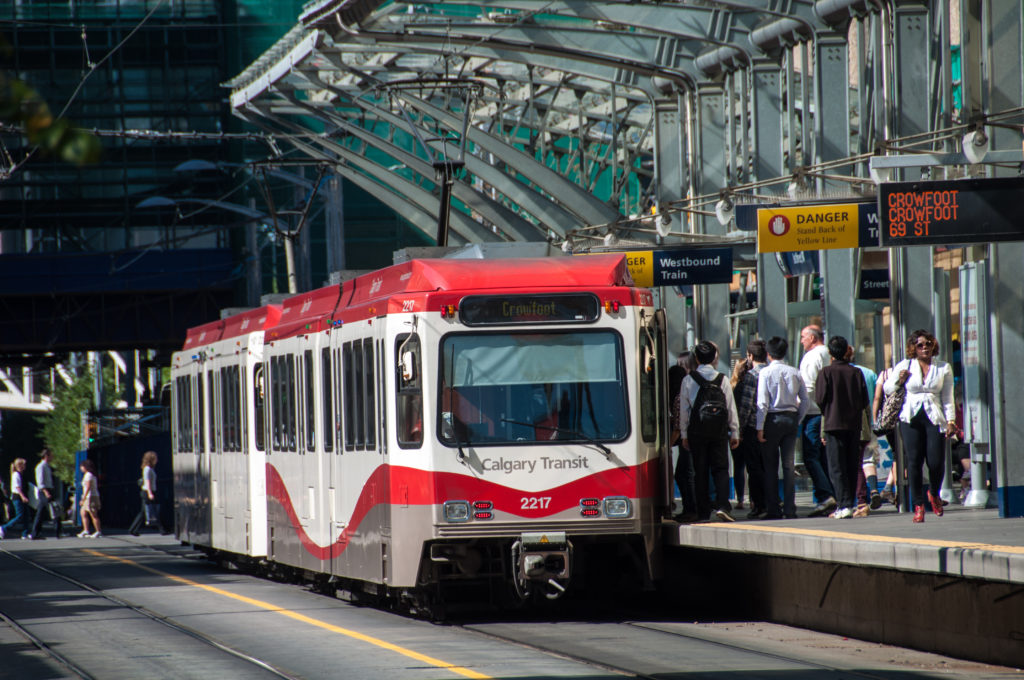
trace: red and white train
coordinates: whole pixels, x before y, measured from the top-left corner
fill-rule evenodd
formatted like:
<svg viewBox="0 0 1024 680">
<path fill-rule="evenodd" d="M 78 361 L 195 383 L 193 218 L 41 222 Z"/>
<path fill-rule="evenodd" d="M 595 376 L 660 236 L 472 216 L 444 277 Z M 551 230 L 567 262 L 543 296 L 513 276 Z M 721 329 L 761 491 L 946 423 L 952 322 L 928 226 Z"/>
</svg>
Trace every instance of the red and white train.
<svg viewBox="0 0 1024 680">
<path fill-rule="evenodd" d="M 283 569 L 352 593 L 432 607 L 453 599 L 494 599 L 502 593 L 555 599 L 573 585 L 606 585 L 625 576 L 645 583 L 656 577 L 661 519 L 670 509 L 665 392 L 664 315 L 654 308 L 651 291 L 633 286 L 624 254 L 492 260 L 416 259 L 189 330 L 183 349 L 172 357 L 176 535 L 204 551 Z"/>
</svg>

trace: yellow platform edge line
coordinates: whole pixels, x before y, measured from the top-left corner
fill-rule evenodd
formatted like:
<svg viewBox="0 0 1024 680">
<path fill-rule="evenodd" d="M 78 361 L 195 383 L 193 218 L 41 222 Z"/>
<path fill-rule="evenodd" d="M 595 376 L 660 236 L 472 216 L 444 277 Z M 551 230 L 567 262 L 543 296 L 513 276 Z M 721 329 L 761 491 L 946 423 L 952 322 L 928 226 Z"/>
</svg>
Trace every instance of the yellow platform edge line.
<svg viewBox="0 0 1024 680">
<path fill-rule="evenodd" d="M 372 636 L 331 624 L 263 601 L 229 592 L 220 588 L 196 582 L 189 579 L 173 575 L 122 557 L 111 555 L 85 548 L 86 553 L 129 565 L 178 583 L 200 589 L 225 597 L 317 627 L 397 653 L 413 659 L 451 672 L 464 677 L 480 680 L 492 680 L 490 676 L 425 655 Z"/>
<path fill-rule="evenodd" d="M 967 550 L 978 550 L 1014 554 L 1024 554 L 1024 546 L 1009 546 L 970 542 L 915 538 L 881 536 L 870 534 L 862 534 L 816 529 L 804 529 L 789 527 L 766 526 L 736 523 L 721 523 L 713 525 L 690 525 L 694 529 L 700 531 L 711 529 L 743 530 L 747 531 L 799 535 L 821 538 L 837 538 L 882 543 L 895 543 L 927 546 L 941 548 L 955 548 Z"/>
</svg>

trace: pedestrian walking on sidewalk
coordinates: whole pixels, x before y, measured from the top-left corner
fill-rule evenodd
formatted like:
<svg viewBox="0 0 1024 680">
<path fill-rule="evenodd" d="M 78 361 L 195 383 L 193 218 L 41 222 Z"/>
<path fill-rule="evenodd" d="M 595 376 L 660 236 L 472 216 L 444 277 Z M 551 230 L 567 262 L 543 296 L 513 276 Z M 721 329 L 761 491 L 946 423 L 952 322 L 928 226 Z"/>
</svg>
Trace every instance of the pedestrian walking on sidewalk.
<svg viewBox="0 0 1024 680">
<path fill-rule="evenodd" d="M 52 451 L 48 448 L 44 448 L 41 453 L 41 459 L 35 468 L 35 479 L 37 499 L 36 513 L 30 534 L 33 539 L 38 539 L 42 538 L 40 534 L 41 526 L 46 514 L 52 511 L 55 534 L 55 538 L 60 539 L 62 535 L 62 522 L 63 510 L 57 498 L 53 473 L 51 463 L 53 456 Z"/>
<path fill-rule="evenodd" d="M 137 537 L 143 527 L 155 527 L 162 533 L 166 533 L 159 519 L 160 506 L 156 495 L 157 483 L 156 467 L 158 458 L 154 451 L 148 451 L 143 454 L 141 467 L 140 488 L 140 494 L 141 508 L 131 525 L 128 532 Z"/>
<path fill-rule="evenodd" d="M 97 538 L 102 536 L 99 514 L 101 505 L 95 466 L 92 460 L 86 459 L 80 464 L 80 468 L 83 473 L 82 488 L 82 503 L 80 513 L 84 530 L 77 536 L 83 538 Z M 90 519 L 93 529 L 90 533 Z"/>
<path fill-rule="evenodd" d="M 17 457 L 11 464 L 11 496 L 14 507 L 14 516 L 5 524 L 0 527 L 0 539 L 4 539 L 20 525 L 22 529 L 21 538 L 29 538 L 29 516 L 30 508 L 24 480 L 24 474 L 26 467 L 26 459 Z"/>
</svg>

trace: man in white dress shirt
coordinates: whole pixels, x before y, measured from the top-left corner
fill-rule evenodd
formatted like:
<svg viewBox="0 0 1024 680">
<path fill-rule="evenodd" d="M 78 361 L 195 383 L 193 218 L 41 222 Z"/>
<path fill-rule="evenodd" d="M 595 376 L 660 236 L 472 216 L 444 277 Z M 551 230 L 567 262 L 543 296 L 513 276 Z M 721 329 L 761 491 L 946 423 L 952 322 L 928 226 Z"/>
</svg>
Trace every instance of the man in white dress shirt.
<svg viewBox="0 0 1024 680">
<path fill-rule="evenodd" d="M 796 518 L 795 494 L 795 464 L 794 457 L 797 432 L 811 402 L 799 371 L 784 361 L 788 350 L 788 341 L 784 338 L 776 336 L 767 341 L 769 364 L 761 370 L 758 379 L 756 424 L 764 471 L 765 505 L 765 519 Z M 780 504 L 778 486 L 778 475 L 780 460 L 783 468 L 783 498 Z"/>
<path fill-rule="evenodd" d="M 836 506 L 835 493 L 826 470 L 826 462 L 821 426 L 822 417 L 820 409 L 813 399 L 813 391 L 818 375 L 823 367 L 830 364 L 828 349 L 824 344 L 824 336 L 821 328 L 815 325 L 809 325 L 802 330 L 800 340 L 805 352 L 800 362 L 800 373 L 806 388 L 809 407 L 806 415 L 801 422 L 800 429 L 804 464 L 811 479 L 816 505 L 809 516 L 814 517 L 828 515 Z"/>
<path fill-rule="evenodd" d="M 53 514 L 55 533 L 57 539 L 61 538 L 62 528 L 61 522 L 62 511 L 57 500 L 53 474 L 51 465 L 52 457 L 52 451 L 48 448 L 44 448 L 41 453 L 41 460 L 35 468 L 35 479 L 37 499 L 36 512 L 30 535 L 34 539 L 41 539 L 40 530 L 44 515 L 50 509 L 51 503 L 57 504 L 53 509 Z"/>
</svg>

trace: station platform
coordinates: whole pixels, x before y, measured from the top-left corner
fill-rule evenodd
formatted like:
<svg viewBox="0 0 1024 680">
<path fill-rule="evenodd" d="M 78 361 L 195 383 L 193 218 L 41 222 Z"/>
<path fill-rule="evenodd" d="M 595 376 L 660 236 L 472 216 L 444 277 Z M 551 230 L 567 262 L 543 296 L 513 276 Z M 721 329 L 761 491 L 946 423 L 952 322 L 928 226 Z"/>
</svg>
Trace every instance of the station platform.
<svg viewBox="0 0 1024 680">
<path fill-rule="evenodd" d="M 887 504 L 861 519 L 808 518 L 813 506 L 809 493 L 798 493 L 796 520 L 743 520 L 748 510 L 735 510 L 736 522 L 713 522 L 694 524 L 663 523 L 666 596 L 696 610 L 717 616 L 769 621 L 869 641 L 1018 667 L 1024 663 L 1024 518 L 1000 518 L 996 509 L 972 509 L 953 503 L 945 506 L 942 518 L 928 512 L 924 523 L 913 523 L 912 514 Z"/>
<path fill-rule="evenodd" d="M 798 518 L 788 520 L 745 520 L 748 509 L 736 510 L 733 515 L 737 521 L 688 524 L 664 523 L 666 545 L 691 547 L 793 558 L 1009 583 L 1024 584 L 1024 518 L 1001 519 L 996 508 L 973 509 L 954 503 L 945 506 L 943 517 L 937 517 L 929 511 L 924 523 L 914 524 L 910 513 L 898 512 L 895 506 L 886 504 L 866 517 L 839 520 L 828 518 L 808 518 L 813 507 L 810 492 L 797 495 Z"/>
</svg>

